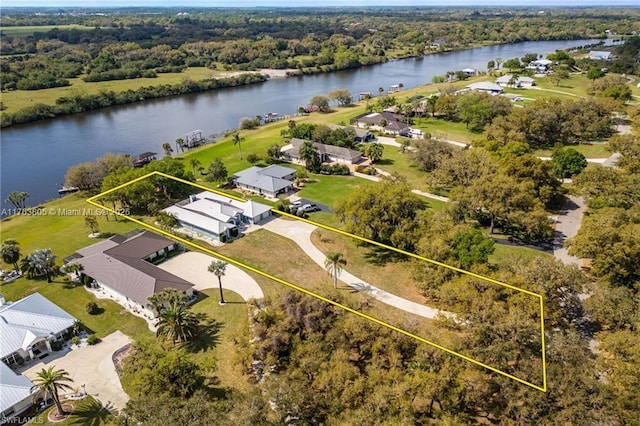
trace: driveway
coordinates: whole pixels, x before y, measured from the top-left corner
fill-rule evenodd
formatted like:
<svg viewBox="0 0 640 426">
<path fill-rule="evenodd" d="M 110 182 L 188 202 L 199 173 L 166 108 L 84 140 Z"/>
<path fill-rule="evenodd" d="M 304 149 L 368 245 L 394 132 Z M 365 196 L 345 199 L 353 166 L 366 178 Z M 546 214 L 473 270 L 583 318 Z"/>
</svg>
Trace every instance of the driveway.
<svg viewBox="0 0 640 426">
<path fill-rule="evenodd" d="M 301 201 L 301 205 L 310 204 L 314 204 L 318 207 L 317 211 L 326 212 L 330 213 L 331 211 L 330 207 L 326 205 L 304 198 L 301 198 L 295 195 L 293 195 L 289 197 L 289 201 L 293 202 L 297 201 Z"/>
<path fill-rule="evenodd" d="M 52 367 L 65 370 L 74 381 L 71 386 L 82 392 L 82 384 L 88 394 L 101 402 L 103 406 L 120 410 L 124 408 L 129 398 L 122 388 L 112 357 L 117 350 L 131 343 L 133 340 L 119 331 L 115 332 L 107 336 L 98 344 L 91 346 L 85 346 L 72 350 L 62 357 L 47 362 L 48 358 L 24 371 L 24 375 L 33 381 L 42 369 Z"/>
<path fill-rule="evenodd" d="M 351 274 L 343 269 L 338 276 L 339 280 L 347 284 L 349 287 L 366 294 L 386 304 L 413 314 L 427 318 L 434 319 L 442 315 L 453 318 L 453 314 L 405 299 L 385 291 L 370 284 Z M 297 221 L 288 221 L 278 218 L 263 225 L 263 228 L 284 237 L 291 239 L 317 264 L 324 269 L 324 263 L 327 257 L 311 242 L 311 235 L 316 227 L 308 223 Z"/>
<path fill-rule="evenodd" d="M 557 214 L 554 241 L 554 256 L 565 264 L 574 264 L 579 265 L 579 259 L 568 254 L 567 250 L 564 246 L 565 241 L 575 236 L 580 228 L 583 216 L 586 209 L 584 199 L 580 197 L 571 196 L 566 199 L 558 216 Z"/>
<path fill-rule="evenodd" d="M 200 252 L 186 252 L 157 265 L 162 269 L 171 273 L 193 284 L 196 290 L 200 290 L 214 288 L 218 287 L 217 277 L 212 273 L 208 271 L 208 267 L 215 258 Z M 223 288 L 238 293 L 246 302 L 250 299 L 260 299 L 264 298 L 264 294 L 255 280 L 244 271 L 238 267 L 228 264 L 226 268 L 225 275 L 222 279 Z"/>
</svg>

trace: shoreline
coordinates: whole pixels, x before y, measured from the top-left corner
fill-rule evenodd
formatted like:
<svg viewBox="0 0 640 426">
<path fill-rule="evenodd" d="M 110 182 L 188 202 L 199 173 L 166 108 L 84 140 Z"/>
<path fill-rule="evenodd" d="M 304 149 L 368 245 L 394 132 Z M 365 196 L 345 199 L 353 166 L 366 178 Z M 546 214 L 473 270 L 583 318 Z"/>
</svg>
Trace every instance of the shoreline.
<svg viewBox="0 0 640 426">
<path fill-rule="evenodd" d="M 301 69 L 287 68 L 283 69 L 265 68 L 249 71 L 236 70 L 224 71 L 218 71 L 218 76 L 213 80 L 235 79 L 234 83 L 197 90 L 190 89 L 182 92 L 148 96 L 147 94 L 133 100 L 113 103 L 79 110 L 71 108 L 63 111 L 63 106 L 59 104 L 59 99 L 65 99 L 64 95 L 57 98 L 54 104 L 40 103 L 11 112 L 0 112 L 0 128 L 7 128 L 24 124 L 29 124 L 62 116 L 71 115 L 133 103 L 142 103 L 149 99 L 159 99 L 174 96 L 213 90 L 230 87 L 244 86 L 273 79 L 280 79 L 289 77 L 332 73 L 336 71 L 353 70 L 383 64 L 387 62 L 421 58 L 436 54 L 470 50 L 483 47 L 522 43 L 517 41 L 516 43 L 494 43 L 482 44 L 464 47 L 458 47 L 426 52 L 421 55 L 407 54 L 394 58 L 387 58 L 383 61 L 348 68 L 334 69 L 324 69 L 320 67 L 305 68 Z M 258 81 L 240 82 L 236 81 L 243 75 L 261 76 L 264 80 Z M 163 86 L 159 85 L 141 86 L 133 91 L 153 90 Z M 126 92 L 116 92 L 111 91 L 117 96 Z M 579 46 L 582 48 L 594 46 L 589 45 Z M 533 42 L 550 40 L 529 40 Z M 198 80 L 199 85 L 206 80 Z M 86 95 L 87 99 L 96 95 Z M 29 117 L 15 119 L 24 115 Z"/>
</svg>

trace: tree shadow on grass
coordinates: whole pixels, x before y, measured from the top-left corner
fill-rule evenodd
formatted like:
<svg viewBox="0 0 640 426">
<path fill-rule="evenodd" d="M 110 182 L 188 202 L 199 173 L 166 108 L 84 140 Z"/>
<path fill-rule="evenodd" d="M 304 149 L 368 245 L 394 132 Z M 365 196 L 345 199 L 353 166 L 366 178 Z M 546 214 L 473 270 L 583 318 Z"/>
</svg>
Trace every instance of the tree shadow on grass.
<svg viewBox="0 0 640 426">
<path fill-rule="evenodd" d="M 76 406 L 81 405 L 74 410 L 71 424 L 75 425 L 92 426 L 97 426 L 109 424 L 109 418 L 110 414 L 109 410 L 96 400 L 92 399 L 89 403 L 76 403 Z"/>
<path fill-rule="evenodd" d="M 201 322 L 200 322 L 196 336 L 184 345 L 184 347 L 187 351 L 192 353 L 205 352 L 216 347 L 220 341 L 220 332 L 225 324 L 204 316 L 203 313 Z"/>
<path fill-rule="evenodd" d="M 385 166 L 394 164 L 394 160 L 392 159 L 386 158 L 382 158 L 375 163 L 375 165 Z"/>
<path fill-rule="evenodd" d="M 392 250 L 387 249 L 377 246 L 370 247 L 368 252 L 364 254 L 364 258 L 370 263 L 377 266 L 383 266 L 387 263 L 392 262 L 400 262 L 408 260 L 408 256 Z"/>
</svg>

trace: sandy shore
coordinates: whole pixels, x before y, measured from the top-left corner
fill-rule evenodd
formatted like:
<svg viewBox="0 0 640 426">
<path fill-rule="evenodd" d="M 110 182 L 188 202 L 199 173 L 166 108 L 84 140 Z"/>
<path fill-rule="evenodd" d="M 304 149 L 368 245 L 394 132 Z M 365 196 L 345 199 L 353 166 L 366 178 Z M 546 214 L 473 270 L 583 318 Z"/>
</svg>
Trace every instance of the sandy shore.
<svg viewBox="0 0 640 426">
<path fill-rule="evenodd" d="M 267 75 L 271 78 L 283 78 L 287 77 L 287 72 L 295 72 L 295 69 L 272 69 L 264 68 L 266 69 L 261 69 L 257 71 L 227 71 L 219 72 L 219 76 L 224 77 L 235 77 L 244 73 L 258 73 Z"/>
</svg>

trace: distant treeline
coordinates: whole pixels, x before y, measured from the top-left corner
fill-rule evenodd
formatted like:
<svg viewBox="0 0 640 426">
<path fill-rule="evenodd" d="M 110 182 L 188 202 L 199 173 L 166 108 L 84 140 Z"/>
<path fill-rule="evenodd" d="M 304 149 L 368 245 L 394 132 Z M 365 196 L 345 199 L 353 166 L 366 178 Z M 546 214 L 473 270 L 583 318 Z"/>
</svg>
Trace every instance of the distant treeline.
<svg viewBox="0 0 640 426">
<path fill-rule="evenodd" d="M 136 90 L 130 89 L 122 92 L 104 91 L 97 94 L 80 94 L 58 98 L 55 105 L 48 105 L 40 103 L 14 112 L 4 112 L 1 121 L 1 127 L 6 127 L 15 124 L 21 124 L 57 116 L 84 112 L 112 106 L 144 101 L 144 100 L 184 94 L 193 93 L 222 88 L 239 86 L 267 81 L 267 77 L 261 74 L 245 73 L 235 77 L 197 81 L 186 79 L 181 83 L 173 85 L 165 84 L 156 86 L 142 87 Z"/>
</svg>

